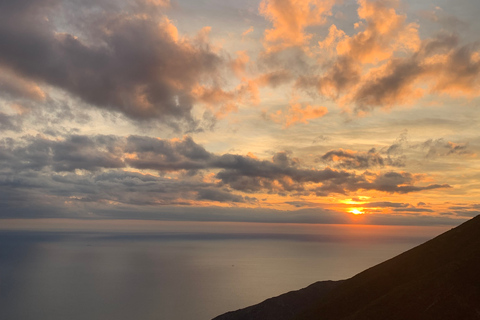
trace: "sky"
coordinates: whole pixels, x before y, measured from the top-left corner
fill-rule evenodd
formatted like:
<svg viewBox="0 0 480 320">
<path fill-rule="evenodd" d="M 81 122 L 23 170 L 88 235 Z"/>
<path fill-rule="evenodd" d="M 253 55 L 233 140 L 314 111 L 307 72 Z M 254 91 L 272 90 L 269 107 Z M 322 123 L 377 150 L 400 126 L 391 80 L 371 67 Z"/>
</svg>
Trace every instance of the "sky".
<svg viewBox="0 0 480 320">
<path fill-rule="evenodd" d="M 473 0 L 259 0 L 10 0 L 0 1 L 0 219 L 95 219 L 291 223 L 351 223 L 419 225 L 456 224 L 480 213 L 480 138 L 478 134 L 480 119 L 480 2 Z"/>
</svg>

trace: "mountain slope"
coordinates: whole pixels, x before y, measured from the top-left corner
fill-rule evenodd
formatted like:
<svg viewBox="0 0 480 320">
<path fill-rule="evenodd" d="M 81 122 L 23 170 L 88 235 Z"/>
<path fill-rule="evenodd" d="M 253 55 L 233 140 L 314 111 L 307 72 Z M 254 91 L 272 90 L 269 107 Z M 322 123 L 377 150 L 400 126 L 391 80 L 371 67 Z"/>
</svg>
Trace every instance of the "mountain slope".
<svg viewBox="0 0 480 320">
<path fill-rule="evenodd" d="M 480 319 L 480 215 L 425 243 L 365 271 L 341 283 L 323 296 L 305 303 L 302 310 L 283 320 L 350 320 L 401 319 L 444 320 Z M 277 319 L 265 310 L 263 320 Z M 232 317 L 227 320 L 254 319 L 252 318 Z"/>
<path fill-rule="evenodd" d="M 212 319 L 214 320 L 263 320 L 267 319 L 284 320 L 289 320 L 301 313 L 309 306 L 325 296 L 333 289 L 337 287 L 343 281 L 323 281 L 321 282 L 317 282 L 303 289 L 289 292 L 273 298 L 268 299 L 259 304 L 235 311 L 229 312 Z"/>
</svg>

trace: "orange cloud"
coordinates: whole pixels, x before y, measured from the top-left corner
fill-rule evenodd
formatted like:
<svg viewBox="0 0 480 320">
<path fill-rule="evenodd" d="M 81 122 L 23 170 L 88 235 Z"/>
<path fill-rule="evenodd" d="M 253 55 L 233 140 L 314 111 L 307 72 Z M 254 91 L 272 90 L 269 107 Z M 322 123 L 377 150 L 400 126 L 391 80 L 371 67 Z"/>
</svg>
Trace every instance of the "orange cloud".
<svg viewBox="0 0 480 320">
<path fill-rule="evenodd" d="M 179 38 L 178 30 L 176 26 L 173 24 L 171 20 L 166 17 L 163 17 L 163 18 L 159 25 L 160 30 L 163 30 L 174 42 L 178 42 Z"/>
<path fill-rule="evenodd" d="M 326 38 L 322 41 L 318 42 L 319 47 L 322 49 L 332 49 L 333 45 L 343 38 L 347 37 L 344 31 L 339 29 L 333 24 L 329 27 L 329 32 Z"/>
<path fill-rule="evenodd" d="M 328 113 L 328 108 L 321 106 L 313 106 L 309 105 L 303 106 L 303 104 L 296 102 L 294 98 L 290 104 L 289 109 L 285 112 L 278 110 L 277 112 L 270 115 L 270 118 L 274 121 L 278 123 L 283 123 L 285 128 L 287 128 L 298 123 L 308 124 L 309 120 L 317 119 L 322 117 Z"/>
<path fill-rule="evenodd" d="M 358 16 L 363 20 L 355 26 L 362 31 L 348 37 L 343 31 L 332 25 L 326 38 L 318 44 L 324 58 L 337 53 L 335 57 L 323 63 L 323 71 L 317 75 L 306 75 L 298 78 L 295 87 L 305 89 L 314 88 L 322 95 L 332 99 L 348 110 L 353 109 L 357 115 L 363 115 L 377 107 L 390 108 L 399 105 L 409 105 L 428 94 L 445 94 L 455 97 L 477 97 L 480 92 L 480 53 L 477 45 L 469 44 L 460 47 L 458 36 L 444 33 L 421 41 L 418 34 L 418 25 L 406 22 L 406 16 L 396 12 L 397 1 L 367 0 L 359 0 Z"/>
<path fill-rule="evenodd" d="M 331 14 L 331 9 L 336 2 L 333 0 L 263 0 L 260 5 L 259 10 L 262 15 L 272 22 L 273 28 L 265 31 L 265 45 L 268 51 L 276 51 L 293 46 L 303 46 L 311 39 L 312 35 L 305 32 L 307 26 L 320 25 L 326 22 L 325 17 Z"/>
<path fill-rule="evenodd" d="M 256 83 L 252 80 L 242 79 L 242 82 L 237 87 L 232 90 L 228 91 L 223 90 L 221 87 L 216 86 L 210 87 L 197 84 L 193 89 L 191 93 L 196 101 L 202 103 L 214 112 L 215 116 L 220 119 L 232 112 L 237 112 L 239 104 L 251 104 L 255 105 L 259 103 L 259 92 Z"/>
<path fill-rule="evenodd" d="M 171 5 L 170 0 L 145 0 L 145 3 L 148 4 L 157 6 L 162 7 L 169 7 Z"/>
<path fill-rule="evenodd" d="M 24 78 L 5 68 L 0 68 L 0 93 L 14 98 L 25 98 L 37 101 L 43 101 L 46 97 L 46 93 L 34 82 Z"/>
<path fill-rule="evenodd" d="M 420 39 L 418 33 L 418 25 L 414 23 L 406 23 L 406 15 L 397 14 L 394 7 L 388 6 L 392 3 L 396 5 L 397 1 L 367 0 L 357 0 L 360 6 L 358 10 L 359 18 L 366 22 L 365 30 L 358 33 L 351 37 L 347 37 L 338 44 L 336 49 L 339 55 L 348 55 L 357 60 L 363 63 L 374 63 L 388 59 L 398 50 L 409 51 L 414 51 L 418 49 L 420 45 Z M 356 25 L 360 27 L 364 24 L 361 23 Z"/>
<path fill-rule="evenodd" d="M 236 54 L 237 56 L 238 57 L 231 62 L 231 67 L 233 71 L 237 76 L 237 77 L 241 77 L 245 73 L 246 67 L 250 59 L 246 51 L 238 51 Z"/>
<path fill-rule="evenodd" d="M 436 38 L 425 40 L 422 44 L 421 48 L 409 57 L 393 59 L 386 64 L 369 72 L 363 76 L 363 80 L 348 99 L 357 105 L 357 111 L 365 112 L 374 107 L 391 107 L 395 105 L 412 103 L 429 93 L 441 93 L 453 96 L 478 96 L 480 91 L 480 61 L 476 58 L 479 54 L 475 47 L 470 45 L 459 47 L 457 37 L 441 35 Z"/>
<path fill-rule="evenodd" d="M 242 33 L 242 39 L 243 39 L 249 34 L 253 32 L 254 30 L 253 26 L 252 26 L 246 30 Z"/>
</svg>

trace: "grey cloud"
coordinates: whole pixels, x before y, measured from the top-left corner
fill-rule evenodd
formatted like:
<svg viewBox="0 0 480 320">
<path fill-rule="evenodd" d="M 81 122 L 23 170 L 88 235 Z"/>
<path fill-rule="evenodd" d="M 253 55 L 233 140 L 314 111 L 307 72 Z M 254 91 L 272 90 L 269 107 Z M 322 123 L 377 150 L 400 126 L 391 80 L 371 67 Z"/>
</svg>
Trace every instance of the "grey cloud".
<svg viewBox="0 0 480 320">
<path fill-rule="evenodd" d="M 465 217 L 473 217 L 480 214 L 480 204 L 470 204 L 466 205 L 460 204 L 456 204 L 458 205 L 450 206 L 448 209 L 455 215 Z"/>
<path fill-rule="evenodd" d="M 288 72 L 288 73 L 296 75 L 308 73 L 310 72 L 312 67 L 309 62 L 309 58 L 302 48 L 298 47 L 290 47 L 280 51 L 264 52 L 261 53 L 258 63 L 260 68 L 265 68 L 274 70 L 274 72 L 280 74 Z"/>
<path fill-rule="evenodd" d="M 387 156 L 382 155 L 382 150 L 378 151 L 374 148 L 373 148 L 366 152 L 340 149 L 331 150 L 315 160 L 318 162 L 322 162 L 330 164 L 337 168 L 354 169 L 365 169 L 388 166 L 395 167 L 404 167 L 406 163 L 406 157 L 402 155 L 392 156 L 392 154 L 397 154 L 400 152 L 391 150 L 395 145 L 389 147 L 387 151 L 383 151 Z"/>
<path fill-rule="evenodd" d="M 274 88 L 275 88 L 283 84 L 287 83 L 293 79 L 291 73 L 285 70 L 277 70 L 265 74 L 260 77 L 259 80 L 260 84 L 264 85 L 268 85 Z"/>
<path fill-rule="evenodd" d="M 475 45 L 470 44 L 459 46 L 459 41 L 457 35 L 447 34 L 440 34 L 436 37 L 424 40 L 420 49 L 409 57 L 392 59 L 387 65 L 384 75 L 380 75 L 364 81 L 356 92 L 353 101 L 356 105 L 356 111 L 369 111 L 376 107 L 389 107 L 409 101 L 414 93 L 414 87 L 417 82 L 431 79 L 433 84 L 429 87 L 432 92 L 448 92 L 453 89 L 467 92 L 475 90 L 480 74 L 480 63 L 473 58 L 476 49 Z M 436 54 L 444 54 L 447 61 L 435 63 L 426 63 L 426 60 Z"/>
<path fill-rule="evenodd" d="M 56 0 L 1 1 L 0 6 L 0 66 L 8 66 L 21 76 L 61 88 L 88 103 L 103 109 L 119 112 L 133 119 L 146 120 L 153 118 L 166 121 L 193 120 L 190 113 L 194 100 L 190 92 L 193 86 L 200 81 L 214 78 L 222 63 L 222 58 L 211 51 L 208 44 L 201 41 L 175 40 L 169 33 L 166 27 L 159 26 L 159 17 L 142 8 L 139 1 L 115 10 L 103 2 L 88 3 L 88 11 L 85 3 L 73 5 L 73 2 Z M 64 32 L 62 28 L 74 28 L 71 26 L 81 26 L 82 30 L 68 30 L 78 33 L 79 37 L 72 33 Z M 62 27 L 62 19 L 68 20 L 68 24 Z M 77 14 L 71 14 L 70 10 L 77 10 Z"/>
<path fill-rule="evenodd" d="M 24 99 L 24 98 L 32 100 L 43 100 L 45 97 L 43 92 L 35 83 L 27 81 L 4 69 L 0 68 L 0 94 L 2 94 L 2 98 L 19 99 Z"/>
<path fill-rule="evenodd" d="M 21 118 L 17 115 L 11 115 L 0 112 L 0 132 L 5 131 L 9 131 L 20 132 L 22 129 L 22 122 Z"/>
<path fill-rule="evenodd" d="M 426 212 L 430 213 L 434 212 L 434 210 L 423 208 L 415 208 L 411 207 L 413 208 L 397 208 L 393 209 L 394 212 L 409 213 L 419 213 Z"/>
<path fill-rule="evenodd" d="M 353 99 L 356 104 L 356 111 L 370 111 L 375 107 L 382 107 L 405 103 L 406 99 L 411 99 L 409 89 L 414 84 L 416 79 L 425 72 L 424 67 L 414 60 L 392 59 L 388 66 L 389 72 L 384 76 L 377 77 L 364 83 L 356 93 Z"/>
<path fill-rule="evenodd" d="M 362 63 L 354 56 L 363 54 L 354 50 L 346 54 L 338 56 L 326 63 L 320 69 L 308 70 L 297 76 L 296 87 L 308 91 L 313 89 L 320 94 L 352 107 L 358 113 L 369 112 L 376 108 L 387 108 L 408 103 L 424 94 L 415 90 L 419 84 L 425 84 L 430 92 L 437 93 L 463 92 L 468 95 L 477 91 L 477 87 L 480 77 L 480 63 L 475 57 L 478 48 L 478 44 L 467 44 L 463 45 L 456 34 L 446 33 L 442 33 L 422 41 L 420 48 L 415 52 L 403 57 L 391 58 L 382 68 L 362 76 Z M 355 37 L 356 40 L 350 43 L 356 47 L 369 51 L 376 40 L 372 37 L 372 42 L 367 45 Z M 432 57 L 438 54 L 445 56 L 445 62 L 433 62 Z"/>
<path fill-rule="evenodd" d="M 349 150 L 337 149 L 339 150 L 332 150 L 324 154 L 319 159 L 327 163 L 332 163 L 335 167 L 351 169 L 365 169 L 373 167 L 382 167 L 386 164 L 383 158 L 374 148 L 366 152 L 357 152 Z"/>
<path fill-rule="evenodd" d="M 242 196 L 233 194 L 232 193 L 221 190 L 215 189 L 203 189 L 198 191 L 198 199 L 201 200 L 208 200 L 220 202 L 229 202 L 238 203 L 245 202 L 245 200 Z"/>
<path fill-rule="evenodd" d="M 360 190 L 373 190 L 391 193 L 396 193 L 403 194 L 428 190 L 444 188 L 451 188 L 451 186 L 447 184 L 432 184 L 425 186 L 416 186 L 417 179 L 411 173 L 405 172 L 394 172 L 392 171 L 378 174 L 367 171 L 360 175 L 351 174 L 343 179 L 334 179 L 326 182 L 315 190 L 318 196 L 326 196 L 330 193 L 346 194 Z"/>
<path fill-rule="evenodd" d="M 123 162 L 120 158 L 120 151 L 111 146 L 118 140 L 111 136 L 98 136 L 92 139 L 84 136 L 71 136 L 66 140 L 61 143 L 57 143 L 52 146 L 53 164 L 54 171 L 72 171 L 76 169 L 81 169 L 93 171 L 103 168 L 121 168 L 125 166 Z"/>
<path fill-rule="evenodd" d="M 322 75 L 300 76 L 297 80 L 295 86 L 302 89 L 307 89 L 311 87 L 315 88 L 322 94 L 328 97 L 335 99 L 359 82 L 361 78 L 361 70 L 359 64 L 353 58 L 346 56 L 339 56 L 337 59 L 325 65 L 325 71 Z"/>
<path fill-rule="evenodd" d="M 131 153 L 136 153 L 138 157 L 131 159 L 126 158 L 125 162 L 132 167 L 140 169 L 153 169 L 163 171 L 192 170 L 201 169 L 205 169 L 209 167 L 209 161 L 215 157 L 207 151 L 201 146 L 195 143 L 189 136 L 180 141 L 170 141 L 157 139 L 148 137 L 134 136 L 129 136 L 127 140 L 125 151 Z"/>
<path fill-rule="evenodd" d="M 402 155 L 404 149 L 408 147 L 408 133 L 405 129 L 399 136 L 393 144 L 389 146 L 386 150 L 382 150 L 389 156 L 398 155 Z"/>
<path fill-rule="evenodd" d="M 229 185 L 235 189 L 250 192 L 261 190 L 263 189 L 271 191 L 296 191 L 300 192 L 305 190 L 304 184 L 309 183 L 321 183 L 325 181 L 332 181 L 350 176 L 351 174 L 345 171 L 338 171 L 327 168 L 320 170 L 305 169 L 299 168 L 292 164 L 291 159 L 284 159 L 285 153 L 274 155 L 273 161 L 259 160 L 241 156 L 228 154 L 220 156 L 214 163 L 215 167 L 224 169 L 216 175 L 223 183 Z M 281 162 L 279 158 L 283 159 Z"/>
<path fill-rule="evenodd" d="M 440 156 L 460 155 L 471 154 L 471 153 L 467 148 L 467 144 L 463 143 L 455 143 L 450 141 L 446 141 L 442 139 L 430 139 L 414 147 L 419 147 L 427 151 L 425 158 L 432 158 Z"/>
<path fill-rule="evenodd" d="M 388 172 L 378 176 L 370 183 L 360 183 L 358 186 L 363 189 L 368 190 L 375 190 L 382 191 L 390 193 L 406 193 L 443 188 L 452 188 L 447 184 L 432 184 L 427 186 L 421 187 L 413 185 L 415 179 L 413 175 L 409 173 L 405 172 L 397 173 L 399 172 Z"/>
<path fill-rule="evenodd" d="M 408 203 L 404 203 L 386 202 L 369 202 L 371 203 L 363 204 L 362 203 L 362 207 L 373 207 L 392 208 L 404 208 L 409 206 L 409 204 Z"/>
<path fill-rule="evenodd" d="M 81 169 L 93 171 L 105 168 L 121 168 L 125 166 L 123 162 L 120 158 L 119 150 L 115 150 L 112 144 L 118 140 L 114 137 L 110 136 L 97 136 L 92 138 L 84 136 L 72 135 L 61 141 L 56 141 L 39 138 L 29 138 L 26 145 L 21 146 L 4 144 L 0 148 L 0 160 L 3 158 L 8 166 L 20 170 L 30 169 L 35 170 L 40 170 L 49 165 L 55 172 L 68 171 L 73 171 L 76 169 Z"/>
<path fill-rule="evenodd" d="M 212 201 L 234 203 L 258 201 L 253 197 L 247 197 L 234 193 L 238 191 L 249 193 L 260 192 L 297 196 L 307 196 L 315 193 L 319 196 L 326 196 L 335 193 L 347 194 L 361 189 L 382 191 L 390 193 L 404 193 L 450 187 L 446 185 L 417 186 L 418 179 L 413 174 L 402 172 L 372 173 L 367 171 L 361 174 L 344 170 L 302 168 L 300 161 L 287 152 L 280 152 L 274 155 L 271 160 L 260 160 L 245 156 L 230 154 L 218 155 L 211 153 L 188 137 L 178 140 L 167 140 L 138 136 L 123 137 L 102 135 L 92 136 L 69 135 L 61 139 L 50 140 L 39 137 L 28 137 L 21 140 L 5 139 L 0 146 L 0 186 L 32 194 L 43 193 L 53 197 L 54 201 L 65 201 L 80 204 L 91 205 L 111 202 L 135 205 L 149 205 L 190 204 L 194 201 Z M 130 172 L 128 168 L 156 170 L 160 176 Z M 204 180 L 203 175 L 209 171 L 218 180 Z M 169 172 L 178 176 L 172 177 L 166 176 Z"/>
</svg>

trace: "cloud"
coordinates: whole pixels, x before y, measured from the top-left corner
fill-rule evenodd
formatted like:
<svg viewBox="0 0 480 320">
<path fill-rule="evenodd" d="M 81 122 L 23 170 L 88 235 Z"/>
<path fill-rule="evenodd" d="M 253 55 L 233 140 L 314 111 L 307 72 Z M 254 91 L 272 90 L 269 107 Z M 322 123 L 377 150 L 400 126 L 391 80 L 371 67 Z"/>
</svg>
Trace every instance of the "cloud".
<svg viewBox="0 0 480 320">
<path fill-rule="evenodd" d="M 304 104 L 297 102 L 294 97 L 290 102 L 289 108 L 285 111 L 279 110 L 275 113 L 270 114 L 270 117 L 274 122 L 283 124 L 285 129 L 293 125 L 301 123 L 308 124 L 310 120 L 320 118 L 324 116 L 328 113 L 328 108 L 321 106 L 302 105 Z"/>
<path fill-rule="evenodd" d="M 242 40 L 248 35 L 254 31 L 254 27 L 252 26 L 251 25 L 248 29 L 243 32 L 242 33 Z"/>
<path fill-rule="evenodd" d="M 0 68 L 0 92 L 3 98 L 18 99 L 27 99 L 37 101 L 41 101 L 46 98 L 46 94 L 35 82 L 26 80 L 5 68 Z"/>
<path fill-rule="evenodd" d="M 409 208 L 397 208 L 393 209 L 394 212 L 407 213 L 431 213 L 435 212 L 435 211 L 431 209 L 421 208 L 415 208 L 411 207 Z"/>
<path fill-rule="evenodd" d="M 374 190 L 383 191 L 389 193 L 398 193 L 402 194 L 419 191 L 436 189 L 441 188 L 451 188 L 451 186 L 447 184 L 431 184 L 423 187 L 415 186 L 414 183 L 419 180 L 419 177 L 407 172 L 395 172 L 391 171 L 375 176 L 374 179 L 367 183 L 362 182 L 357 184 L 355 187 L 362 189 L 369 190 Z"/>
<path fill-rule="evenodd" d="M 68 1 L 52 0 L 35 1 L 26 0 L 22 1 L 3 1 L 0 5 L 0 45 L 3 49 L 0 53 L 0 68 L 9 67 L 18 79 L 5 90 L 41 99 L 41 93 L 37 87 L 33 87 L 31 83 L 44 83 L 61 89 L 89 104 L 105 110 L 117 112 L 136 120 L 156 119 L 167 122 L 192 121 L 191 109 L 196 101 L 191 91 L 195 86 L 216 79 L 225 60 L 212 50 L 202 34 L 195 38 L 181 37 L 173 23 L 158 10 L 152 10 L 152 3 L 157 8 L 164 7 L 165 1 L 150 3 L 134 1 L 116 5 L 105 0 L 88 6 Z M 62 19 L 69 19 L 68 27 L 62 23 Z"/>
<path fill-rule="evenodd" d="M 381 202 L 369 202 L 371 203 L 362 204 L 362 207 L 375 208 L 379 207 L 382 208 L 405 208 L 409 206 L 409 204 L 407 203 L 398 203 L 392 202 L 385 201 Z"/>
<path fill-rule="evenodd" d="M 455 97 L 478 97 L 480 81 L 480 56 L 477 43 L 463 44 L 457 35 L 443 31 L 430 38 L 420 39 L 417 24 L 408 21 L 405 15 L 397 12 L 399 1 L 373 0 L 358 0 L 358 14 L 360 21 L 355 25 L 356 33 L 348 35 L 334 24 L 330 26 L 328 35 L 318 45 L 318 59 L 322 62 L 310 67 L 309 71 L 297 74 L 294 88 L 305 90 L 310 94 L 312 88 L 318 94 L 333 100 L 347 111 L 353 111 L 359 115 L 364 115 L 378 108 L 387 109 L 401 105 L 409 105 L 430 94 L 443 94 Z"/>
<path fill-rule="evenodd" d="M 0 132 L 7 131 L 9 131 L 20 132 L 22 128 L 21 123 L 21 118 L 17 115 L 11 115 L 0 112 Z"/>
<path fill-rule="evenodd" d="M 232 194 L 232 193 L 216 189 L 203 189 L 198 192 L 198 199 L 201 200 L 209 200 L 219 202 L 232 202 L 234 203 L 245 202 L 245 200 L 243 196 Z"/>
<path fill-rule="evenodd" d="M 367 169 L 373 167 L 382 167 L 386 164 L 383 158 L 374 148 L 366 152 L 359 152 L 350 150 L 346 150 L 342 149 L 334 150 L 329 151 L 322 156 L 318 159 L 328 163 L 332 163 L 335 167 L 351 169 Z"/>
<path fill-rule="evenodd" d="M 115 143 L 119 140 L 115 137 L 111 136 L 101 136 L 89 137 L 76 135 L 72 135 L 61 141 L 55 141 L 42 138 L 28 138 L 26 146 L 18 146 L 11 144 L 5 144 L 0 148 L 0 152 L 3 156 L 1 159 L 5 161 L 5 165 L 16 170 L 41 170 L 46 167 L 50 167 L 55 172 L 75 171 L 76 169 L 94 171 L 107 168 L 121 168 L 125 166 L 121 158 L 119 149 L 115 148 Z"/>
<path fill-rule="evenodd" d="M 319 77 L 309 78 L 298 78 L 297 87 L 304 87 L 310 85 L 314 85 L 321 94 L 333 99 L 337 99 L 361 79 L 361 68 L 357 61 L 348 56 L 340 56 L 330 64 L 326 72 Z"/>
<path fill-rule="evenodd" d="M 127 138 L 125 150 L 127 154 L 125 161 L 129 166 L 139 169 L 150 169 L 162 171 L 195 170 L 209 168 L 209 163 L 214 157 L 214 155 L 205 150 L 203 147 L 195 143 L 192 138 L 187 136 L 180 140 L 164 140 L 155 138 L 140 136 L 131 136 Z"/>
<path fill-rule="evenodd" d="M 386 64 L 373 71 L 363 79 L 351 99 L 356 105 L 356 110 L 364 112 L 371 110 L 376 107 L 392 107 L 396 105 L 409 104 L 430 93 L 441 93 L 453 96 L 478 96 L 478 89 L 480 72 L 480 61 L 475 46 L 471 45 L 458 46 L 458 38 L 454 35 L 442 34 L 434 38 L 423 41 L 419 50 L 409 57 L 392 59 Z M 427 85 L 427 89 L 422 88 L 421 85 Z"/>
<path fill-rule="evenodd" d="M 331 150 L 324 154 L 323 156 L 316 158 L 316 162 L 324 162 L 337 168 L 354 169 L 358 169 L 381 168 L 386 166 L 397 167 L 405 167 L 406 163 L 406 158 L 400 150 L 401 142 L 397 142 L 387 148 L 382 148 L 379 152 L 374 148 L 370 149 L 368 152 L 340 149 Z"/>
<path fill-rule="evenodd" d="M 398 1 L 381 0 L 358 0 L 358 16 L 362 21 L 355 26 L 365 29 L 350 37 L 346 36 L 343 40 L 339 42 L 336 48 L 339 55 L 346 55 L 362 63 L 376 63 L 390 58 L 395 51 L 403 50 L 407 52 L 416 51 L 420 44 L 420 39 L 418 35 L 418 25 L 414 23 L 407 23 L 405 15 L 398 14 L 395 9 L 397 5 Z"/>
<path fill-rule="evenodd" d="M 429 190 L 445 188 L 451 188 L 451 186 L 447 184 L 431 184 L 424 186 L 415 185 L 422 180 L 422 177 L 418 175 L 414 175 L 408 172 L 396 172 L 392 171 L 376 173 L 368 171 L 366 171 L 359 175 L 352 173 L 343 177 L 333 179 L 326 181 L 320 186 L 315 189 L 317 196 L 327 196 L 333 193 L 344 194 L 344 195 L 361 190 L 370 191 L 378 191 L 393 194 L 405 194 Z"/>
<path fill-rule="evenodd" d="M 327 196 L 335 194 L 350 194 L 361 190 L 403 194 L 450 187 L 445 184 L 420 185 L 425 176 L 402 172 L 364 172 L 360 174 L 350 170 L 326 168 L 307 168 L 289 152 L 279 152 L 266 160 L 231 153 L 217 154 L 208 151 L 188 136 L 178 139 L 162 139 L 143 136 L 126 136 L 100 135 L 88 136 L 71 134 L 50 139 L 40 136 L 17 139 L 4 139 L 0 145 L 0 189 L 21 194 L 27 199 L 41 203 L 47 202 L 54 206 L 70 206 L 72 210 L 103 206 L 142 206 L 191 205 L 200 206 L 215 202 L 230 205 L 245 204 L 258 205 L 257 196 L 248 195 L 255 193 L 275 194 L 282 197 L 301 196 Z M 15 206 L 10 200 L 5 199 L 3 205 Z"/>
<path fill-rule="evenodd" d="M 466 143 L 455 143 L 450 141 L 446 141 L 441 138 L 436 140 L 430 139 L 421 144 L 416 146 L 428 151 L 425 156 L 427 158 L 433 158 L 441 156 L 462 155 L 470 155 L 473 153 L 467 149 L 468 147 Z"/>
<path fill-rule="evenodd" d="M 274 71 L 266 73 L 260 76 L 256 79 L 256 83 L 260 86 L 269 86 L 275 88 L 281 85 L 289 82 L 293 79 L 292 75 L 289 71 L 285 70 L 276 70 L 278 71 Z"/>
<path fill-rule="evenodd" d="M 480 214 L 480 204 L 474 204 L 457 204 L 453 206 L 448 207 L 448 211 L 449 209 L 451 213 L 457 216 L 464 217 L 472 217 L 476 216 Z"/>
<path fill-rule="evenodd" d="M 259 102 L 259 93 L 257 83 L 253 80 L 249 80 L 243 77 L 241 82 L 238 86 L 231 90 L 227 91 L 218 86 L 207 86 L 197 85 L 192 90 L 192 95 L 199 104 L 203 104 L 209 110 L 215 113 L 217 119 L 223 118 L 227 114 L 238 110 L 238 104 L 246 104 L 257 105 Z M 238 66 L 231 68 L 239 68 Z"/>
<path fill-rule="evenodd" d="M 308 43 L 313 35 L 306 33 L 306 27 L 324 24 L 327 16 L 331 15 L 331 9 L 336 2 L 332 0 L 263 0 L 260 4 L 259 11 L 262 15 L 272 22 L 274 28 L 265 30 L 265 35 L 264 44 L 268 52 L 281 50 L 293 46 L 302 46 Z"/>
</svg>

